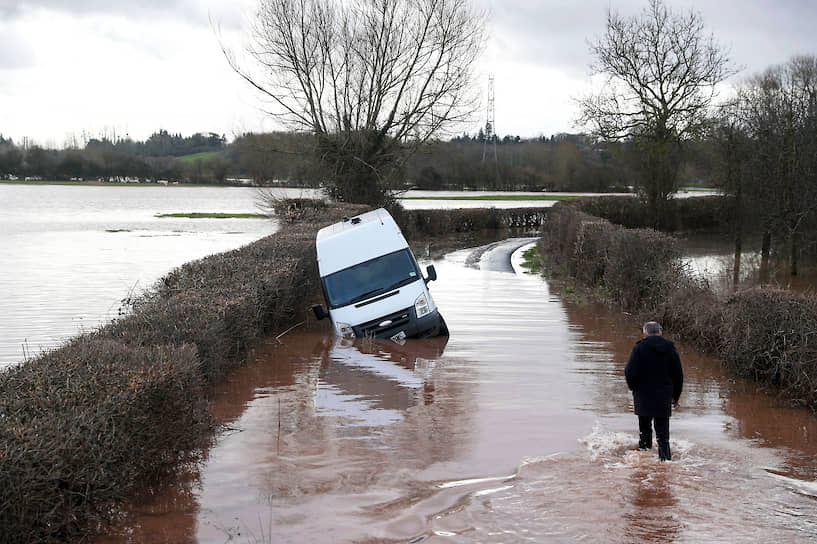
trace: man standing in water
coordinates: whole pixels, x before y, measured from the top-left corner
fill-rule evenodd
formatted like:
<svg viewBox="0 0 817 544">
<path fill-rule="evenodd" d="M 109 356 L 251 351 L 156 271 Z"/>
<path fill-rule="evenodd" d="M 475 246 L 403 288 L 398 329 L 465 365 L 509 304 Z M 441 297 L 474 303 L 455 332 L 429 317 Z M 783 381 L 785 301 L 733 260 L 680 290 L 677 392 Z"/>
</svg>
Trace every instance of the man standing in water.
<svg viewBox="0 0 817 544">
<path fill-rule="evenodd" d="M 658 446 L 659 460 L 664 461 L 672 460 L 669 442 L 669 420 L 673 404 L 677 404 L 682 391 L 683 381 L 683 372 L 680 358 L 672 342 L 663 337 L 661 324 L 652 321 L 645 324 L 642 329 L 644 336 L 633 348 L 625 370 L 625 376 L 628 387 L 633 393 L 634 409 L 639 421 L 639 450 L 649 450 L 652 446 L 652 428 L 654 424 Z"/>
</svg>

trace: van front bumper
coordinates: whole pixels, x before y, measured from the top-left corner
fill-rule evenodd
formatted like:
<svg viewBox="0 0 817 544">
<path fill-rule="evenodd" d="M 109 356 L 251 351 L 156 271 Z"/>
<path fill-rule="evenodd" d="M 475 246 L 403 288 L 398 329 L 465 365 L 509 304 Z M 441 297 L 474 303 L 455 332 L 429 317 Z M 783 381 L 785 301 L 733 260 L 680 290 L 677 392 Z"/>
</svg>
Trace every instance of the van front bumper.
<svg viewBox="0 0 817 544">
<path fill-rule="evenodd" d="M 356 338 L 363 338 L 369 336 L 377 338 L 390 338 L 402 332 L 409 338 L 426 338 L 436 336 L 440 333 L 440 316 L 436 309 L 427 315 L 420 318 L 416 317 L 414 306 L 394 313 L 353 327 Z"/>
</svg>

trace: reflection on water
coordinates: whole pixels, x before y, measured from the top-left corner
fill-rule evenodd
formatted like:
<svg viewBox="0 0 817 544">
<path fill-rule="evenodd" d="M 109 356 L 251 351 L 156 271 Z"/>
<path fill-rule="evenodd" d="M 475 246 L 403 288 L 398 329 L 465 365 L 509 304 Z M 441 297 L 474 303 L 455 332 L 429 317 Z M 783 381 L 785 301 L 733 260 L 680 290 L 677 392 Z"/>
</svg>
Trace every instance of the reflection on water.
<svg viewBox="0 0 817 544">
<path fill-rule="evenodd" d="M 683 262 L 687 264 L 691 273 L 706 280 L 716 293 L 727 294 L 734 290 L 733 272 L 735 268 L 734 253 L 734 242 L 728 236 L 714 235 L 688 235 L 680 238 L 683 257 Z M 812 262 L 800 262 L 798 276 L 793 277 L 789 275 L 788 263 L 773 258 L 770 263 L 771 285 L 797 291 L 813 291 L 817 285 L 817 265 Z M 753 287 L 759 283 L 761 257 L 759 239 L 749 238 L 744 243 L 740 263 L 739 288 Z"/>
<path fill-rule="evenodd" d="M 215 393 L 214 414 L 225 423 L 225 431 L 190 481 L 181 481 L 162 499 L 136 508 L 125 537 L 106 537 L 100 541 L 252 542 L 804 542 L 816 538 L 817 420 L 805 411 L 784 408 L 746 382 L 730 380 L 717 363 L 679 344 L 687 379 L 680 407 L 671 420 L 673 463 L 658 463 L 657 452 L 637 452 L 637 423 L 623 376 L 624 363 L 641 329 L 627 317 L 600 306 L 564 304 L 539 277 L 472 267 L 474 251 L 455 251 L 436 263 L 439 279 L 431 288 L 452 332 L 449 340 L 412 340 L 401 346 L 388 341 L 344 343 L 327 336 L 326 328 L 291 333 L 260 348 L 247 366 L 239 369 Z"/>
</svg>

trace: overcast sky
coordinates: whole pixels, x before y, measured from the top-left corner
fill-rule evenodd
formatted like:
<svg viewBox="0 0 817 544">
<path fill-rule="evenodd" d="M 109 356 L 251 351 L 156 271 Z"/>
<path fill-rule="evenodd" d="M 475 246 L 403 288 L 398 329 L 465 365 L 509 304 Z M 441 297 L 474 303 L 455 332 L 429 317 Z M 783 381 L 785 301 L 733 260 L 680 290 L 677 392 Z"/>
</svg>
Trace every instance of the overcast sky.
<svg viewBox="0 0 817 544">
<path fill-rule="evenodd" d="M 129 136 L 140 141 L 161 128 L 174 133 L 216 132 L 229 138 L 246 131 L 276 130 L 276 124 L 260 112 L 257 96 L 230 70 L 221 52 L 213 23 L 228 43 L 239 44 L 245 39 L 257 0 L 0 0 L 0 133 L 20 143 L 24 137 L 42 145 L 63 147 L 72 137 Z M 490 37 L 478 83 L 487 89 L 488 73 L 494 74 L 496 132 L 500 135 L 534 136 L 576 131 L 574 98 L 586 91 L 590 82 L 588 42 L 602 33 L 608 8 L 625 15 L 639 14 L 648 0 L 474 0 L 490 9 Z M 728 49 L 735 64 L 743 68 L 735 82 L 800 54 L 817 54 L 817 0 L 667 0 L 674 9 L 700 11 L 708 30 Z M 472 133 L 485 123 L 484 114 L 473 123 Z"/>
</svg>

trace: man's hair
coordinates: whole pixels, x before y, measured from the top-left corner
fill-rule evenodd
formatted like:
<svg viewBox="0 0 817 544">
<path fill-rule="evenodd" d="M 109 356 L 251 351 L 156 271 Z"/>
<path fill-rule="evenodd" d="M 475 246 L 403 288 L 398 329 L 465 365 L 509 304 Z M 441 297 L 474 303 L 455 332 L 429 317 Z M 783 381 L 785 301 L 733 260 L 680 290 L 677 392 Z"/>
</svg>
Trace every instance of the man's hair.
<svg viewBox="0 0 817 544">
<path fill-rule="evenodd" d="M 662 332 L 662 328 L 660 324 L 654 321 L 651 321 L 644 324 L 643 329 L 644 334 L 651 335 L 659 334 Z"/>
</svg>

